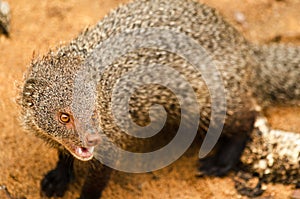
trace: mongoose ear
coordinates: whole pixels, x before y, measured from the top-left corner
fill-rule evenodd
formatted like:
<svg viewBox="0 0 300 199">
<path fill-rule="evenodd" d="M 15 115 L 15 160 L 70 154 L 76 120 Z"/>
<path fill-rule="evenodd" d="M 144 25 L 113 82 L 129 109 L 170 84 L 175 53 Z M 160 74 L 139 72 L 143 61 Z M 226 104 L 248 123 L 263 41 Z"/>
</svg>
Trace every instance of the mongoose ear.
<svg viewBox="0 0 300 199">
<path fill-rule="evenodd" d="M 22 97 L 22 105 L 25 107 L 29 108 L 33 106 L 34 106 L 35 100 L 38 96 L 38 85 L 40 84 L 40 80 L 39 79 L 31 78 L 26 81 L 23 88 Z"/>
</svg>

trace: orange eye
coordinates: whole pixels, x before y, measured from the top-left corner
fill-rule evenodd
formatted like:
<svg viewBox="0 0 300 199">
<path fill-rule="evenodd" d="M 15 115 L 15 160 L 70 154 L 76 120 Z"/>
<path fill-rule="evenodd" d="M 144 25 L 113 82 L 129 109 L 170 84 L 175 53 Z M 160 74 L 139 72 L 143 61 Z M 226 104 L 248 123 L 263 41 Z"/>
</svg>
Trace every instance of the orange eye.
<svg viewBox="0 0 300 199">
<path fill-rule="evenodd" d="M 70 115 L 66 113 L 60 113 L 59 118 L 60 122 L 64 124 L 66 124 L 70 122 Z"/>
</svg>

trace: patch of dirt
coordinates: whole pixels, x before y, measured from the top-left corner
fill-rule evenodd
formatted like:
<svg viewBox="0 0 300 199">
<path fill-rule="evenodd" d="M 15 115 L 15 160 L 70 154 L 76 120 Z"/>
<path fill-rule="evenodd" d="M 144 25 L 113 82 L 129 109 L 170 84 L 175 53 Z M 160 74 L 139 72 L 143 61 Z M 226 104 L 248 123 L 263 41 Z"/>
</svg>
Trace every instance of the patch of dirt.
<svg viewBox="0 0 300 199">
<path fill-rule="evenodd" d="M 71 0 L 67 1 L 57 0 L 47 0 L 43 1 L 35 0 L 7 0 L 11 7 L 12 11 L 11 38 L 0 37 L 0 153 L 0 186 L 5 185 L 13 197 L 32 199 L 40 198 L 40 181 L 47 171 L 55 166 L 57 159 L 56 151 L 50 148 L 33 135 L 21 129 L 18 119 L 19 108 L 14 101 L 17 95 L 16 84 L 22 80 L 22 76 L 30 62 L 33 55 L 43 54 L 51 48 L 58 46 L 61 41 L 68 41 L 75 37 L 83 28 L 94 24 L 110 10 L 125 1 L 112 0 L 108 1 L 100 0 Z M 244 198 L 236 193 L 233 182 L 230 177 L 218 178 L 196 178 L 197 168 L 197 147 L 193 147 L 181 158 L 170 166 L 156 172 L 144 174 L 127 174 L 119 172 L 114 172 L 113 176 L 103 194 L 103 198 L 128 198 L 132 199 L 139 198 L 148 199 L 159 198 L 202 199 L 211 198 Z M 265 43 L 274 41 L 300 43 L 300 0 L 202 0 L 218 10 L 240 31 L 251 41 Z M 271 123 L 274 127 L 292 131 L 299 131 L 300 127 L 299 116 L 300 110 L 295 108 L 271 108 L 268 113 Z M 289 198 L 293 191 L 291 186 L 277 185 L 268 185 L 267 190 L 264 194 L 263 198 Z M 76 198 L 79 194 L 79 183 L 74 183 L 66 194 L 64 198 Z M 0 196 L 5 195 L 0 189 Z"/>
</svg>

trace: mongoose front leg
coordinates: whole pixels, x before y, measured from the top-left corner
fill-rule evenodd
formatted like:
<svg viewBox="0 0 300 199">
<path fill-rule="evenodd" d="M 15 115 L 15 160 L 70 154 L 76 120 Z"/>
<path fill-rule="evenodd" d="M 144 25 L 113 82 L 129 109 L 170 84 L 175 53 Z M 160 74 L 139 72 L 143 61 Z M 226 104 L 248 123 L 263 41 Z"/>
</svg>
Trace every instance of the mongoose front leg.
<svg viewBox="0 0 300 199">
<path fill-rule="evenodd" d="M 65 150 L 59 150 L 59 160 L 56 166 L 56 168 L 48 172 L 41 182 L 41 188 L 42 194 L 46 195 L 48 197 L 56 196 L 57 197 L 62 197 L 67 189 L 69 183 L 73 177 L 73 166 L 74 158 L 70 153 Z"/>
<path fill-rule="evenodd" d="M 102 192 L 106 186 L 107 183 L 110 177 L 110 176 L 112 169 L 106 166 L 101 164 L 98 160 L 94 159 L 90 161 L 90 166 L 88 175 L 84 184 L 82 190 L 80 197 L 80 199 L 99 199 L 101 196 Z"/>
</svg>

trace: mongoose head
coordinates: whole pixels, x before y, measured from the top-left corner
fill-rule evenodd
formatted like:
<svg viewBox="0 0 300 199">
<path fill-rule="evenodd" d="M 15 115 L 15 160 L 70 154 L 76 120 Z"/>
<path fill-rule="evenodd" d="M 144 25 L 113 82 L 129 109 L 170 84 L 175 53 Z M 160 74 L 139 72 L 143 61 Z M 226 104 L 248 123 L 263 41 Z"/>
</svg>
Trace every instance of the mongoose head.
<svg viewBox="0 0 300 199">
<path fill-rule="evenodd" d="M 93 147 L 88 146 L 87 142 L 79 131 L 79 123 L 73 115 L 71 109 L 73 84 L 76 71 L 79 66 L 81 61 L 75 53 L 50 52 L 45 56 L 32 62 L 22 90 L 20 103 L 22 108 L 22 121 L 26 129 L 35 133 L 39 137 L 43 138 L 51 145 L 55 147 L 65 147 L 73 155 L 77 158 L 84 161 L 89 160 L 93 157 Z"/>
</svg>

